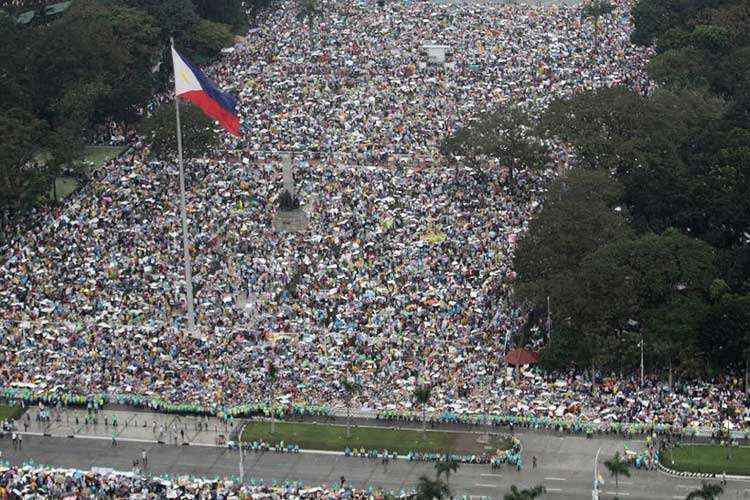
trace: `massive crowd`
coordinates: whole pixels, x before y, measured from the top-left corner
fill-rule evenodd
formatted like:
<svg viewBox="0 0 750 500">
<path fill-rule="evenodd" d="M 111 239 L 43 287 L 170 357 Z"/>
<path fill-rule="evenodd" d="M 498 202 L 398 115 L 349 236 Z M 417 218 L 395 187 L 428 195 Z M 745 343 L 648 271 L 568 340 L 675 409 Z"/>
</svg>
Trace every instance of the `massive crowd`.
<svg viewBox="0 0 750 500">
<path fill-rule="evenodd" d="M 53 469 L 30 465 L 12 467 L 0 463 L 0 500 L 11 500 L 35 498 L 73 498 L 77 499 L 96 498 L 186 499 L 199 498 L 226 499 L 234 498 L 277 499 L 324 498 L 328 499 L 343 498 L 351 499 L 382 498 L 380 491 L 351 489 L 346 483 L 329 486 L 305 487 L 302 483 L 290 482 L 266 484 L 252 480 L 243 484 L 229 480 L 212 480 L 189 477 L 171 479 L 142 477 L 129 473 L 120 473 L 108 471 L 84 471 L 72 469 Z M 407 495 L 402 492 L 398 497 Z"/>
<path fill-rule="evenodd" d="M 480 181 L 468 169 L 444 163 L 437 150 L 440 140 L 477 112 L 514 101 L 537 111 L 556 96 L 568 96 L 585 88 L 621 84 L 649 92 L 643 66 L 650 52 L 630 45 L 629 3 L 619 0 L 613 13 L 602 19 L 596 45 L 591 21 L 581 18 L 581 7 L 476 3 L 390 2 L 382 9 L 373 2 L 328 1 L 315 27 L 300 22 L 291 3 L 269 16 L 207 73 L 240 96 L 244 138 L 225 137 L 221 148 L 187 164 L 187 183 L 198 337 L 186 334 L 176 169 L 172 158 L 152 159 L 144 142 L 131 137 L 130 150 L 61 207 L 37 214 L 36 230 L 18 230 L 0 250 L 0 376 L 3 382 L 42 392 L 131 394 L 211 408 L 263 402 L 342 405 L 348 398 L 340 381 L 356 377 L 363 387 L 354 404 L 365 409 L 399 411 L 412 409 L 412 389 L 420 381 L 434 386 L 430 407 L 436 412 L 488 412 L 501 414 L 719 425 L 725 419 L 740 425 L 745 407 L 739 390 L 729 385 L 705 385 L 666 394 L 655 383 L 642 390 L 627 381 L 601 383 L 598 392 L 581 376 L 548 380 L 533 374 L 514 383 L 503 362 L 507 339 L 526 317 L 509 299 L 514 275 L 510 266 L 514 245 L 543 198 L 548 179 L 576 162 L 562 147 L 554 147 L 549 164 L 535 172 L 517 172 L 518 190 L 510 194 L 502 164 Z M 303 234 L 276 233 L 271 222 L 282 178 L 278 151 L 297 150 L 294 166 L 299 197 L 312 222 Z M 446 66 L 428 65 L 420 46 L 429 42 L 452 47 Z M 278 374 L 272 382 L 268 376 L 271 363 Z"/>
</svg>

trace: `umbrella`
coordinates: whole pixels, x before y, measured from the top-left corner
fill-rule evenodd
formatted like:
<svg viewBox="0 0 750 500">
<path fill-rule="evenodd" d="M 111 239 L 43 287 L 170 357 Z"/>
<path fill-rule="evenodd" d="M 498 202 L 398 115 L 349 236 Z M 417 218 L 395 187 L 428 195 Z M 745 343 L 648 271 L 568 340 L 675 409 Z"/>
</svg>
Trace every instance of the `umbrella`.
<svg viewBox="0 0 750 500">
<path fill-rule="evenodd" d="M 539 361 L 539 354 L 535 352 L 529 350 L 523 349 L 515 349 L 506 354 L 506 361 L 511 365 L 517 366 L 534 364 Z"/>
</svg>

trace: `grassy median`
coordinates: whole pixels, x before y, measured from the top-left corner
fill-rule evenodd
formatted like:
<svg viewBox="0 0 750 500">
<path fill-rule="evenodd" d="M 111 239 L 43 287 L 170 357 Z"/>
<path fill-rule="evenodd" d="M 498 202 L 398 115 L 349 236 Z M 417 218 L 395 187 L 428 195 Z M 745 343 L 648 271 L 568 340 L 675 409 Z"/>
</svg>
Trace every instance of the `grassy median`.
<svg viewBox="0 0 750 500">
<path fill-rule="evenodd" d="M 275 443 L 282 441 L 298 445 L 303 449 L 312 449 L 342 451 L 346 448 L 385 449 L 403 454 L 413 451 L 419 451 L 465 453 L 481 453 L 487 445 L 478 441 L 481 433 L 428 431 L 424 434 L 419 430 L 400 430 L 384 427 L 351 427 L 351 437 L 347 438 L 346 425 L 331 425 L 300 423 L 276 422 L 276 433 L 271 434 L 271 422 L 252 422 L 247 425 L 243 433 L 243 441 L 249 442 L 262 440 Z M 504 439 L 494 437 L 489 444 L 492 450 L 509 448 L 509 443 Z"/>
<path fill-rule="evenodd" d="M 662 464 L 672 469 L 680 471 L 710 473 L 736 475 L 750 475 L 750 447 L 735 447 L 729 448 L 717 445 L 682 445 L 666 453 L 662 459 Z M 728 452 L 732 455 L 728 457 Z"/>
</svg>

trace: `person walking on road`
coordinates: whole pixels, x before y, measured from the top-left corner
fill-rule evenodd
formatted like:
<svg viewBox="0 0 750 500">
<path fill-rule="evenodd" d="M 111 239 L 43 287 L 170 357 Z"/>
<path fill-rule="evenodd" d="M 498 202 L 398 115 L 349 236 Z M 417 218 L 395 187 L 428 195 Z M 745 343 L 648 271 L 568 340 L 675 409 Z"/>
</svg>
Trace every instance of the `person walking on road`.
<svg viewBox="0 0 750 500">
<path fill-rule="evenodd" d="M 532 456 L 532 468 L 535 469 L 537 468 L 537 460 L 536 456 Z"/>
<path fill-rule="evenodd" d="M 142 459 L 141 461 L 144 468 L 144 469 L 148 466 L 147 453 L 145 449 L 142 451 L 141 458 Z"/>
</svg>

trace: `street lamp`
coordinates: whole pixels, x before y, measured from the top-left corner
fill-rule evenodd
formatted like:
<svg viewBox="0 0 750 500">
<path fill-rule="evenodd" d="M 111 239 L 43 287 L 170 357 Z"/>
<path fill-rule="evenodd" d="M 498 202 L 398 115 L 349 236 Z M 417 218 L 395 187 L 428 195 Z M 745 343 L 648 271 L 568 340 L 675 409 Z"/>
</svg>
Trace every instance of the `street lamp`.
<svg viewBox="0 0 750 500">
<path fill-rule="evenodd" d="M 601 445 L 597 451 L 594 461 L 593 468 L 593 483 L 592 496 L 592 500 L 598 500 L 599 498 L 598 482 L 597 473 L 598 457 L 601 450 Z"/>
<path fill-rule="evenodd" d="M 252 421 L 246 420 L 241 427 L 238 435 L 238 439 L 239 455 L 240 455 L 239 462 L 239 471 L 240 485 L 244 484 L 244 455 L 242 445 L 242 435 L 243 437 L 245 427 Z"/>
</svg>

